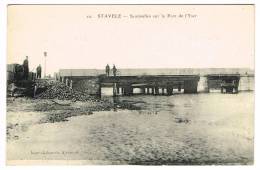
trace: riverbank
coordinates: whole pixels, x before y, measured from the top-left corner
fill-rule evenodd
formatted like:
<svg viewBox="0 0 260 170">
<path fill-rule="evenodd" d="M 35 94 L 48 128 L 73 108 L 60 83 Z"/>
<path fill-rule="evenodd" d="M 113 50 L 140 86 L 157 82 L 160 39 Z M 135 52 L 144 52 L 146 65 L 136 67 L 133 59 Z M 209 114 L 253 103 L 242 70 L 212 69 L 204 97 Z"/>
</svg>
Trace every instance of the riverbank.
<svg viewBox="0 0 260 170">
<path fill-rule="evenodd" d="M 118 102 L 114 103 L 106 100 L 102 100 L 96 99 L 98 100 L 80 101 L 63 100 L 51 99 L 36 99 L 24 97 L 17 97 L 19 98 L 12 97 L 7 97 L 7 140 L 14 139 L 19 139 L 19 132 L 25 130 L 30 126 L 34 124 L 49 123 L 61 122 L 66 121 L 71 117 L 85 115 L 91 115 L 95 112 L 104 111 L 108 111 L 118 109 L 122 109 L 137 110 L 141 108 L 135 106 L 130 103 L 122 102 Z"/>
</svg>

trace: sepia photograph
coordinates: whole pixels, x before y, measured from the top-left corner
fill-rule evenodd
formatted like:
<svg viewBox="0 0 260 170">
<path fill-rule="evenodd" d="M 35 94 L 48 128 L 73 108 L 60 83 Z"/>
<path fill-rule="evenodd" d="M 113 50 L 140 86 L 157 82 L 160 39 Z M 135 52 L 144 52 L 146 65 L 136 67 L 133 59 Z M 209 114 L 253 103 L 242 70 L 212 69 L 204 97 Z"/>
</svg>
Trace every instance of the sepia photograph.
<svg viewBox="0 0 260 170">
<path fill-rule="evenodd" d="M 6 75 L 6 165 L 173 165 L 254 165 L 255 64 L 255 4 L 209 5 L 145 4 L 141 5 L 135 4 L 84 4 L 8 4 L 7 9 L 7 52 Z"/>
</svg>

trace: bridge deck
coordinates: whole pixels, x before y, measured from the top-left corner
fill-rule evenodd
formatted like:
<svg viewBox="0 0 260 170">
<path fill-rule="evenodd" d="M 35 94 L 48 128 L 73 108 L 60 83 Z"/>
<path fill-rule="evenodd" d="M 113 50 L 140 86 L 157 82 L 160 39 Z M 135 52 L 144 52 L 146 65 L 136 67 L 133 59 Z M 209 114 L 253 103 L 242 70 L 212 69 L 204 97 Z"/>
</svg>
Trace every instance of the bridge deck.
<svg viewBox="0 0 260 170">
<path fill-rule="evenodd" d="M 209 74 L 205 76 L 210 80 L 239 80 L 241 76 L 240 74 Z"/>
</svg>

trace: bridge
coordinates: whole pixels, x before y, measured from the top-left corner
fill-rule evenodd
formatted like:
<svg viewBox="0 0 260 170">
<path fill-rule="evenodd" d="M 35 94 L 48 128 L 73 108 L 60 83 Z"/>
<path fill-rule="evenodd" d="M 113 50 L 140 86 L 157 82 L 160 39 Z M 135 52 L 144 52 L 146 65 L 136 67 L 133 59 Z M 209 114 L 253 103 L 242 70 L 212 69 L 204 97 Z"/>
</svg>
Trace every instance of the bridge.
<svg viewBox="0 0 260 170">
<path fill-rule="evenodd" d="M 155 94 L 153 95 L 166 94 L 171 95 L 173 92 L 174 87 L 180 91 L 182 90 L 180 89 L 184 89 L 184 93 L 197 93 L 197 87 L 199 79 L 199 75 L 158 75 L 154 76 L 150 75 L 145 75 L 143 76 L 118 76 L 112 77 L 102 76 L 100 77 L 100 81 L 101 87 L 103 86 L 107 86 L 112 85 L 114 89 L 114 95 L 119 94 L 121 91 L 121 94 L 126 95 L 132 95 L 134 90 L 132 89 L 137 88 L 141 89 L 141 94 Z"/>
<path fill-rule="evenodd" d="M 208 74 L 210 75 L 206 75 L 208 84 L 208 91 L 210 91 L 210 88 L 219 89 L 220 87 L 222 93 L 226 92 L 227 93 L 238 93 L 238 90 L 240 78 L 240 74 Z"/>
<path fill-rule="evenodd" d="M 237 93 L 244 90 L 254 90 L 254 72 L 249 69 L 120 69 L 120 74 L 116 76 L 107 76 L 104 74 L 104 70 L 88 69 L 63 69 L 57 74 L 56 79 L 63 82 L 77 90 L 82 91 L 91 95 L 101 95 L 101 89 L 105 87 L 109 87 L 113 88 L 113 95 L 131 95 L 136 93 L 135 89 L 139 90 L 138 94 L 167 95 L 171 95 L 174 93 L 191 93 L 210 92 L 216 90 L 222 93 Z"/>
</svg>

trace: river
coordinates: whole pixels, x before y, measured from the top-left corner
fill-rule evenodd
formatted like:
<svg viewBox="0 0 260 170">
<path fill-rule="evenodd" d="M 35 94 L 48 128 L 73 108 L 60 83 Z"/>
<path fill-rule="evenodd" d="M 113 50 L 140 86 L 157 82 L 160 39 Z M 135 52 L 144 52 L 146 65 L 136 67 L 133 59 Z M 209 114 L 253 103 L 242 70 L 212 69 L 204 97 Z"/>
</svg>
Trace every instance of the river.
<svg viewBox="0 0 260 170">
<path fill-rule="evenodd" d="M 35 125 L 28 130 L 22 139 L 18 141 L 11 141 L 8 146 L 15 148 L 15 153 L 10 153 L 8 156 L 13 159 L 30 159 L 37 160 L 41 159 L 54 160 L 88 160 L 84 163 L 105 164 L 153 164 L 157 165 L 166 164 L 231 164 L 252 164 L 254 152 L 254 92 L 241 92 L 237 94 L 204 93 L 198 94 L 178 94 L 170 96 L 134 95 L 129 97 L 123 96 L 115 98 L 109 97 L 105 97 L 109 100 L 128 102 L 140 107 L 142 110 L 121 110 L 116 108 L 112 111 L 95 112 L 95 114 L 72 117 L 66 122 L 48 123 Z"/>
</svg>

